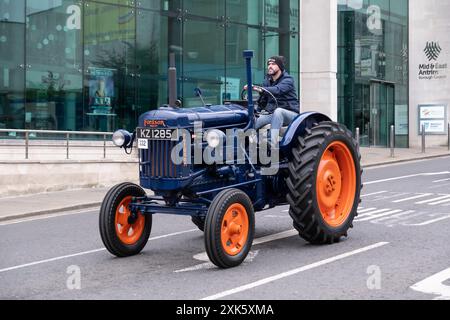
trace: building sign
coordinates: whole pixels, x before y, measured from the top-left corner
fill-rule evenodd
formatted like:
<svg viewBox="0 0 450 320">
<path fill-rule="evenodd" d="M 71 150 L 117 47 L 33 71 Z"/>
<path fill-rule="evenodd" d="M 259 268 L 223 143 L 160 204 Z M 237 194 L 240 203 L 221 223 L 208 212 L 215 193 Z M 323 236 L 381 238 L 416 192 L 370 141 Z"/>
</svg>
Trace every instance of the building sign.
<svg viewBox="0 0 450 320">
<path fill-rule="evenodd" d="M 423 52 L 427 62 L 419 65 L 419 80 L 442 80 L 447 78 L 447 74 L 448 64 L 441 61 L 439 59 L 441 55 L 442 49 L 439 42 L 427 42 L 424 48 Z"/>
<path fill-rule="evenodd" d="M 425 133 L 433 135 L 441 135 L 447 133 L 447 106 L 443 105 L 419 105 L 419 134 L 422 134 L 422 127 L 425 126 Z"/>
</svg>

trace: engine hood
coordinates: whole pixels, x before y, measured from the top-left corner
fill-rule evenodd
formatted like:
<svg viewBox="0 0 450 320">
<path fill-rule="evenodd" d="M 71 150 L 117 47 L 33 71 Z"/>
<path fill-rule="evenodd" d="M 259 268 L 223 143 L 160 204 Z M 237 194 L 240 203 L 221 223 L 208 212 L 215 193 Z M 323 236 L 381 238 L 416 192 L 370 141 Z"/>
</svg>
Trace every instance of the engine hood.
<svg viewBox="0 0 450 320">
<path fill-rule="evenodd" d="M 157 127 L 180 128 L 189 128 L 194 127 L 194 122 L 201 122 L 204 129 L 236 125 L 237 127 L 245 126 L 249 120 L 248 110 L 243 107 L 238 105 L 216 105 L 209 107 L 187 108 L 173 109 L 175 108 L 161 108 L 157 110 L 153 110 L 143 114 L 139 119 L 139 127 Z"/>
</svg>

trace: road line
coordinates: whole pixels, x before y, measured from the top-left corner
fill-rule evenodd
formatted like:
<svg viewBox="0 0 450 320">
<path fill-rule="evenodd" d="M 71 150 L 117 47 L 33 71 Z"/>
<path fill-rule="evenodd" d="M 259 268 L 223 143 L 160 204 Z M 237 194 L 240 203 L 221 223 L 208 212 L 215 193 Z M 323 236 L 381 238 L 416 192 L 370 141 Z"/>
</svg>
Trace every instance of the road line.
<svg viewBox="0 0 450 320">
<path fill-rule="evenodd" d="M 444 199 L 450 198 L 450 195 L 444 195 L 446 196 L 441 196 L 436 198 L 423 201 L 417 202 L 414 204 L 426 204 L 438 201 Z"/>
<path fill-rule="evenodd" d="M 446 200 L 437 201 L 439 202 L 430 203 L 429 205 L 433 206 L 446 203 L 449 202 L 450 202 L 450 199 L 444 199 Z"/>
<path fill-rule="evenodd" d="M 433 195 L 432 193 L 428 193 L 426 194 L 422 194 L 407 198 L 394 201 L 392 202 L 395 203 L 400 203 L 409 201 L 417 199 L 422 198 Z"/>
<path fill-rule="evenodd" d="M 438 183 L 443 182 L 450 181 L 450 178 L 446 178 L 448 179 L 444 179 L 433 181 L 433 183 Z"/>
<path fill-rule="evenodd" d="M 392 215 L 392 216 L 376 219 L 376 222 L 380 222 L 392 219 L 397 219 L 397 220 L 403 216 L 411 214 L 415 212 L 415 210 L 409 210 L 404 212 Z M 424 213 L 420 213 L 421 215 Z"/>
<path fill-rule="evenodd" d="M 377 210 L 377 208 L 368 208 L 366 209 L 358 210 L 358 214 L 360 214 L 375 210 Z"/>
<path fill-rule="evenodd" d="M 387 191 L 379 191 L 381 192 L 376 192 L 363 195 L 359 196 L 362 198 L 368 197 L 371 196 L 380 194 L 387 193 Z"/>
<path fill-rule="evenodd" d="M 393 209 L 380 209 L 378 210 L 373 211 L 369 212 L 368 212 L 361 214 L 356 218 L 354 219 L 357 220 L 365 217 L 375 215 L 373 214 L 383 213 L 387 211 L 391 210 Z"/>
<path fill-rule="evenodd" d="M 5 221 L 4 222 L 0 222 L 0 226 L 5 226 L 17 224 L 21 223 L 37 221 L 41 220 L 50 219 L 69 216 L 85 214 L 92 214 L 99 211 L 101 207 L 92 207 L 94 208 L 89 208 L 78 210 L 76 210 L 64 213 L 58 213 L 43 215 L 35 217 L 23 218 Z"/>
<path fill-rule="evenodd" d="M 424 173 L 418 174 L 403 176 L 386 179 L 379 180 L 367 182 L 363 184 L 365 185 L 369 185 L 376 184 L 380 183 L 393 181 L 411 178 L 425 176 L 434 176 L 450 174 L 449 170 L 445 172 L 428 173 Z"/>
<path fill-rule="evenodd" d="M 232 295 L 259 287 L 288 277 L 329 264 L 340 260 L 379 248 L 385 246 L 389 244 L 388 242 L 381 242 L 376 244 L 359 249 L 336 256 L 311 264 L 283 273 L 266 278 L 260 280 L 255 282 L 216 294 L 202 299 L 200 300 L 217 300 Z"/>
<path fill-rule="evenodd" d="M 427 221 L 422 223 L 416 224 L 405 224 L 403 225 L 410 226 L 416 226 L 420 227 L 421 226 L 425 226 L 438 222 L 445 220 L 450 219 L 450 214 L 449 216 L 443 217 L 436 219 Z"/>
<path fill-rule="evenodd" d="M 422 281 L 410 287 L 413 291 L 421 292 L 427 294 L 437 295 L 440 296 L 434 300 L 450 300 L 450 286 L 443 284 L 450 279 L 450 268 L 449 268 Z"/>
<path fill-rule="evenodd" d="M 377 219 L 378 218 L 380 218 L 388 216 L 402 212 L 404 211 L 402 210 L 391 210 L 393 211 L 386 212 L 378 215 L 366 217 L 366 218 L 355 220 L 359 222 L 364 222 Z"/>
<path fill-rule="evenodd" d="M 106 251 L 106 248 L 100 248 L 102 249 L 97 249 L 63 256 L 53 258 L 29 263 L 16 266 L 2 269 L 0 269 L 0 273 L 21 269 L 29 267 L 48 263 L 67 259 L 96 253 Z M 149 239 L 149 242 L 170 237 L 172 237 L 188 233 L 191 233 L 199 230 L 197 229 L 190 230 L 174 233 L 156 237 Z"/>
<path fill-rule="evenodd" d="M 253 242 L 252 246 L 258 245 L 274 241 L 283 239 L 288 238 L 299 235 L 298 231 L 294 229 L 286 231 L 280 233 L 274 234 L 256 239 Z M 196 260 L 203 261 L 207 262 L 195 266 L 184 269 L 174 271 L 174 273 L 180 273 L 192 271 L 196 271 L 201 270 L 207 268 L 208 270 L 211 266 L 208 256 L 206 252 L 201 253 L 197 254 L 192 257 Z M 253 257 L 250 262 L 255 258 Z"/>
</svg>

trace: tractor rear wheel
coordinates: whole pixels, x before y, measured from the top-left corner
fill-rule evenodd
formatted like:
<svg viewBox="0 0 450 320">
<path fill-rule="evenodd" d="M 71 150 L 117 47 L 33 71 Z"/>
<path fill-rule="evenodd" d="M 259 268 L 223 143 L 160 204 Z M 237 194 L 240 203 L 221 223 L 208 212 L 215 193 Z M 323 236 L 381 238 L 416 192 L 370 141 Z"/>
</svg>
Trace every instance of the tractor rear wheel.
<svg viewBox="0 0 450 320">
<path fill-rule="evenodd" d="M 353 227 L 353 221 L 357 214 L 357 209 L 360 202 L 361 180 L 362 172 L 360 164 L 361 158 L 358 145 L 349 130 L 342 125 L 332 122 L 326 122 L 315 125 L 312 129 L 308 129 L 305 135 L 298 138 L 296 147 L 292 151 L 292 158 L 289 164 L 289 178 L 287 179 L 288 193 L 287 199 L 290 205 L 290 214 L 294 221 L 294 227 L 298 230 L 301 237 L 313 244 L 332 244 L 340 241 L 342 237 L 347 237 L 349 229 Z"/>
<path fill-rule="evenodd" d="M 251 248 L 253 242 L 255 225 L 255 220 L 253 204 L 247 195 L 242 191 L 235 189 L 231 189 L 220 192 L 214 199 L 208 211 L 205 223 L 205 231 L 204 235 L 206 251 L 211 262 L 220 268 L 231 268 L 240 265 L 246 258 Z"/>
<path fill-rule="evenodd" d="M 146 194 L 142 188 L 132 183 L 124 183 L 116 186 L 111 189 L 106 196 L 101 206 L 99 218 L 99 227 L 102 240 L 107 250 L 112 254 L 118 257 L 126 257 L 139 254 L 147 244 L 151 232 L 152 224 L 152 216 L 148 215 L 138 214 L 134 217 L 129 209 L 129 205 L 134 197 L 144 197 Z"/>
</svg>

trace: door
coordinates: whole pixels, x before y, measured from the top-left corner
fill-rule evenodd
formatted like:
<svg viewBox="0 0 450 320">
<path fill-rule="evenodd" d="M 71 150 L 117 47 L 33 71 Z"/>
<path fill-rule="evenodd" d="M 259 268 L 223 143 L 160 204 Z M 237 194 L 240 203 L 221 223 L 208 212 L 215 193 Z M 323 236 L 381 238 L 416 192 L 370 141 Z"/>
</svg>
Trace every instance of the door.
<svg viewBox="0 0 450 320">
<path fill-rule="evenodd" d="M 370 89 L 370 123 L 369 134 L 370 146 L 377 147 L 388 147 L 389 145 L 390 126 L 394 125 L 395 87 L 393 83 L 379 82 L 371 82 Z"/>
</svg>

